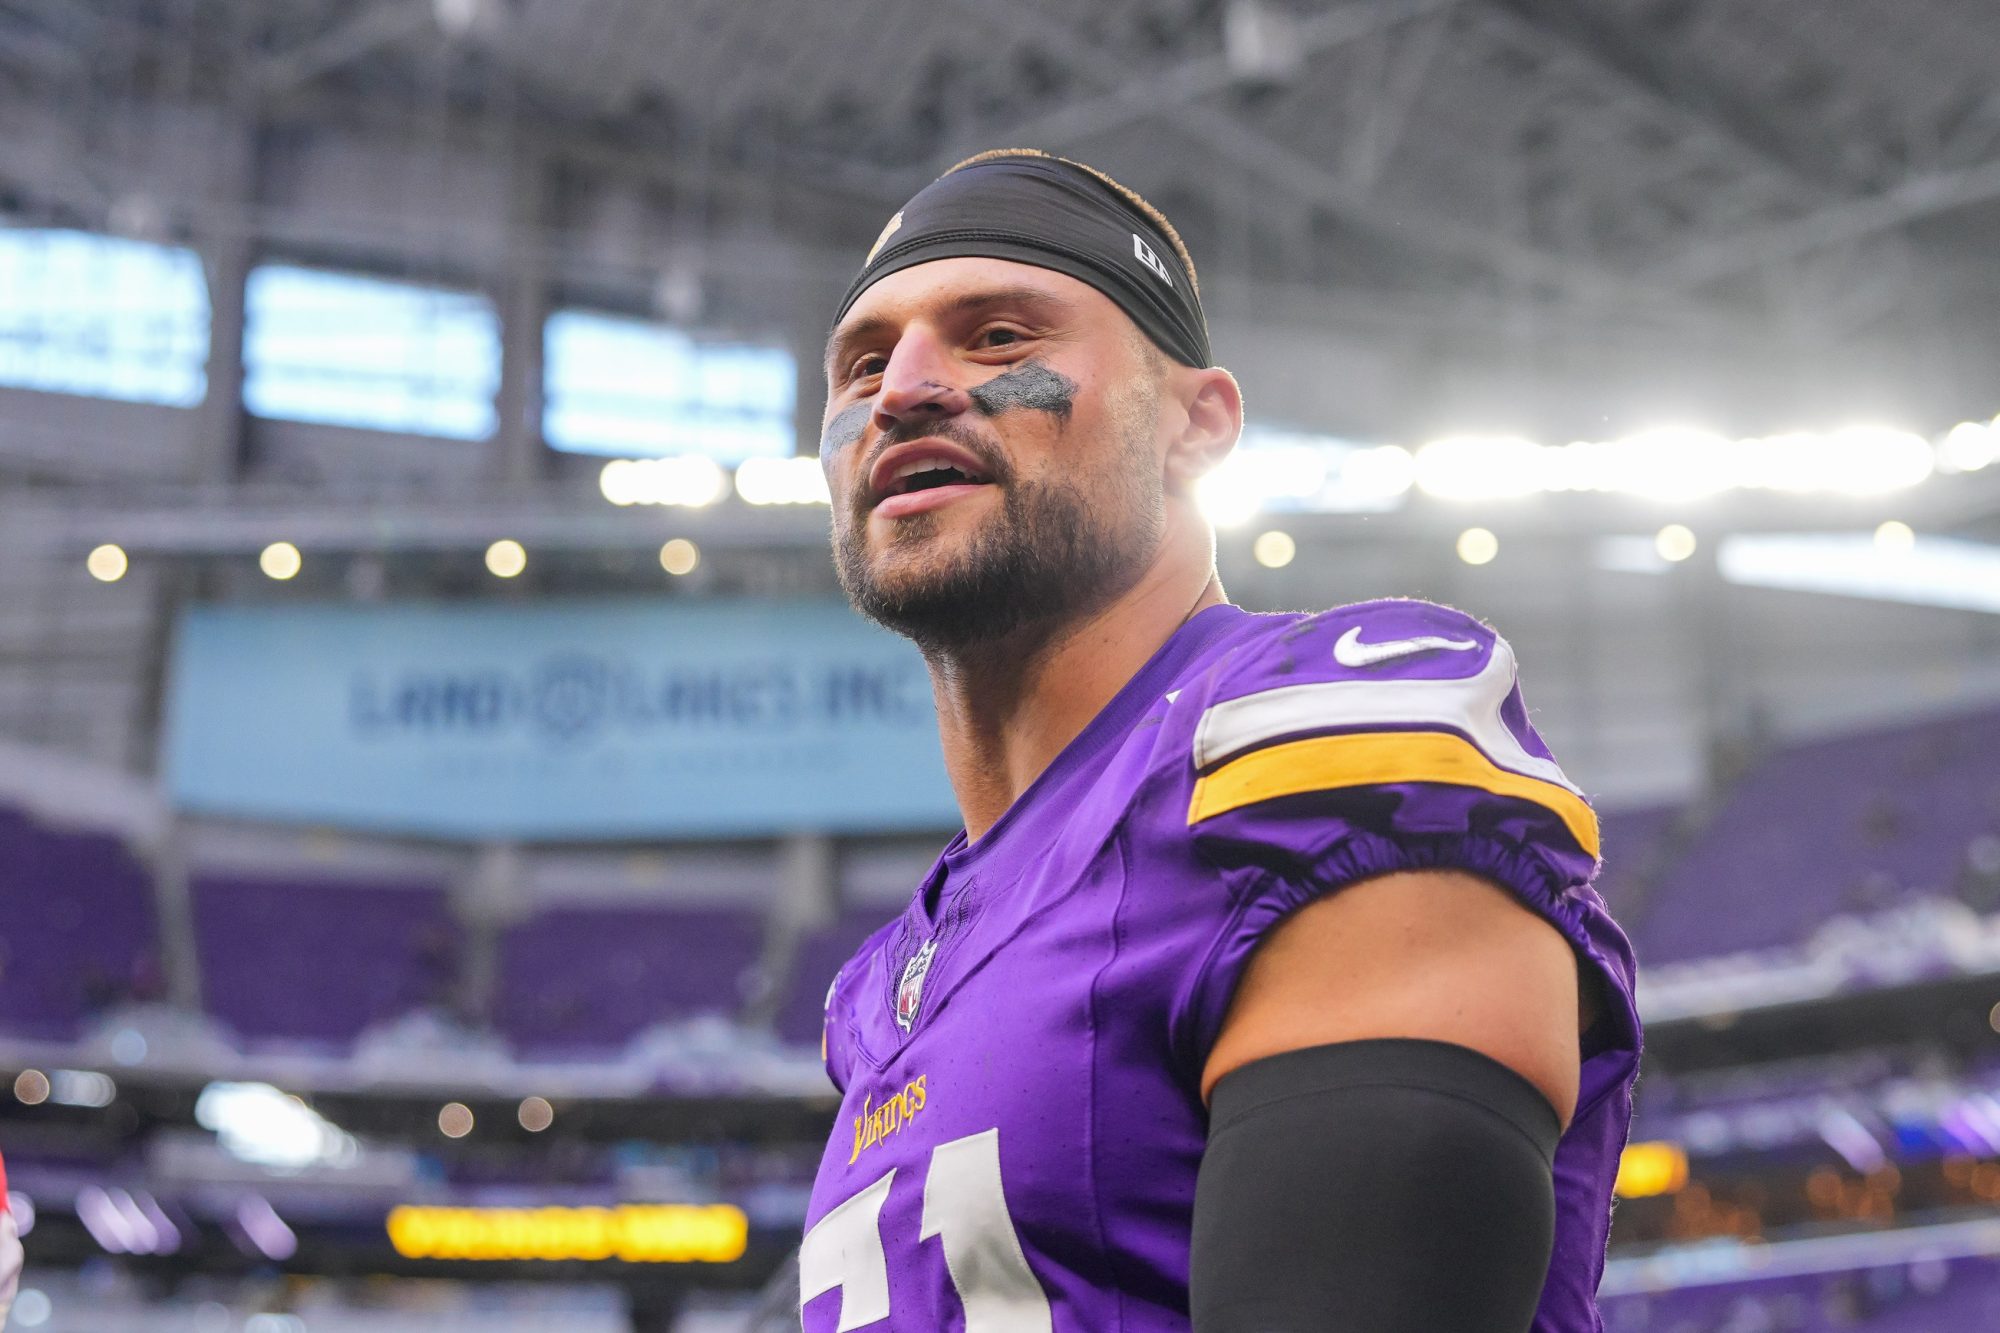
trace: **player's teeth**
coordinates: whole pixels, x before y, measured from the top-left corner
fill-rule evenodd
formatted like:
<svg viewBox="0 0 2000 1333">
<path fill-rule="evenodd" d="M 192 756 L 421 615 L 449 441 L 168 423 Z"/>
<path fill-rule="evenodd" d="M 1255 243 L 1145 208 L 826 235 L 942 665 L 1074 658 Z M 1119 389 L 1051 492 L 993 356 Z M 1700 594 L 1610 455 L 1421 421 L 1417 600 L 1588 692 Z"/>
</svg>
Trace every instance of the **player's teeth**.
<svg viewBox="0 0 2000 1333">
<path fill-rule="evenodd" d="M 890 483 L 896 493 L 907 493 L 909 488 L 904 484 L 909 478 L 931 472 L 944 471 L 957 472 L 969 483 L 979 483 L 984 479 L 951 461 L 935 458 L 927 458 L 913 461 L 898 467 L 891 476 Z"/>
</svg>

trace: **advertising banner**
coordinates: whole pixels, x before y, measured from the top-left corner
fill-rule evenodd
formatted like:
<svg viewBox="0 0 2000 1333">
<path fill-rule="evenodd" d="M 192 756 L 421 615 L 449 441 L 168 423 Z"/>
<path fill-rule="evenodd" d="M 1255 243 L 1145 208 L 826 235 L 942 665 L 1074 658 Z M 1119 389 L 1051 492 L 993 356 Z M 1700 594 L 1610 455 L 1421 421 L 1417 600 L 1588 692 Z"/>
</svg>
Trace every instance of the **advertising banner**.
<svg viewBox="0 0 2000 1333">
<path fill-rule="evenodd" d="M 434 605 L 192 608 L 181 616 L 170 668 L 165 769 L 170 797 L 185 811 L 448 837 L 570 839 L 950 829 L 959 823 L 942 765 L 926 671 L 915 649 L 836 603 L 596 601 L 549 606 Z"/>
</svg>

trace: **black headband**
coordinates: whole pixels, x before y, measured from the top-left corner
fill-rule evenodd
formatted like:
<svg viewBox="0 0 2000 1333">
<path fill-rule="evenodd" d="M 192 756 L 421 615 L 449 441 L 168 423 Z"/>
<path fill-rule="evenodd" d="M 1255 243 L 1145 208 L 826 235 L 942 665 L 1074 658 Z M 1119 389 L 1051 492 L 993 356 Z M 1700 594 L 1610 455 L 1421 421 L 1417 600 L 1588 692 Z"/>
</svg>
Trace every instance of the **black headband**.
<svg viewBox="0 0 2000 1333">
<path fill-rule="evenodd" d="M 1011 260 L 1064 273 L 1092 286 L 1115 302 L 1162 349 L 1182 364 L 1206 368 L 1212 359 L 1206 322 L 1191 275 L 1182 266 L 1175 246 L 1148 215 L 1094 172 L 1063 159 L 1023 154 L 985 159 L 949 173 L 919 192 L 891 219 L 841 302 L 835 325 L 870 285 L 891 273 L 945 257 L 981 257 Z"/>
</svg>

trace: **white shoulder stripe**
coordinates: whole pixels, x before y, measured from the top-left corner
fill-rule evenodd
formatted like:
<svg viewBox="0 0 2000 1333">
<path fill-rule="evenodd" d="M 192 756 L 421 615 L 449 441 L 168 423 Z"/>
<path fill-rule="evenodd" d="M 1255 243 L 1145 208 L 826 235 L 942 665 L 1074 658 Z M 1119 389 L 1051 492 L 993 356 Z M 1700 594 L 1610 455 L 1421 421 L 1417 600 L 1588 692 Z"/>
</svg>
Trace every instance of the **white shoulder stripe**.
<svg viewBox="0 0 2000 1333">
<path fill-rule="evenodd" d="M 1497 638 L 1487 665 L 1475 676 L 1455 679 L 1355 679 L 1278 687 L 1210 706 L 1195 728 L 1193 760 L 1198 771 L 1286 735 L 1335 727 L 1440 726 L 1462 733 L 1501 768 L 1553 783 L 1581 795 L 1554 762 L 1528 753 L 1502 719 L 1501 710 L 1516 681 L 1517 665 L 1509 645 Z"/>
</svg>

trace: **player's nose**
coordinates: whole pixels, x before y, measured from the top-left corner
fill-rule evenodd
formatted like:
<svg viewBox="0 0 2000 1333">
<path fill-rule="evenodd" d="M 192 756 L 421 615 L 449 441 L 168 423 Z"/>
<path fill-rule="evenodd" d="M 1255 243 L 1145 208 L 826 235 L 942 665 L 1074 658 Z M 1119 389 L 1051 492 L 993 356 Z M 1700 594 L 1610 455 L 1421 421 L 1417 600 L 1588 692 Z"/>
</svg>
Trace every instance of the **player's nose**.
<svg viewBox="0 0 2000 1333">
<path fill-rule="evenodd" d="M 912 326 L 899 338 L 889 358 L 875 401 L 876 424 L 881 430 L 916 417 L 944 418 L 957 416 L 971 407 L 970 395 L 958 382 L 963 371 L 943 341 L 926 329 Z"/>
</svg>

